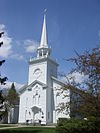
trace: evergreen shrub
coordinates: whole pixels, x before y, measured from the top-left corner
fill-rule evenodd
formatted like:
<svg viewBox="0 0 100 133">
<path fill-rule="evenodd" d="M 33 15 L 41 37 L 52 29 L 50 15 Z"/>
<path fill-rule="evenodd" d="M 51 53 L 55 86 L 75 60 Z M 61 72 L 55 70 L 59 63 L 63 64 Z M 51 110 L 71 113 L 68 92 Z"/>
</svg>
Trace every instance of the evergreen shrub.
<svg viewBox="0 0 100 133">
<path fill-rule="evenodd" d="M 100 133 L 100 119 L 98 118 L 93 117 L 89 117 L 87 120 L 81 119 L 74 119 L 60 118 L 57 123 L 56 130 L 57 133 Z"/>
</svg>

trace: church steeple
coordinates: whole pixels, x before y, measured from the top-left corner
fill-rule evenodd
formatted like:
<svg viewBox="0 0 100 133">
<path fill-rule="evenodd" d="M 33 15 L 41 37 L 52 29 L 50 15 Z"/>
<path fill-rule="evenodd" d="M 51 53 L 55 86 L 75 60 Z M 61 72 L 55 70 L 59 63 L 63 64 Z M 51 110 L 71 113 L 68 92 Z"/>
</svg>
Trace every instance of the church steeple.
<svg viewBox="0 0 100 133">
<path fill-rule="evenodd" d="M 50 48 L 48 46 L 48 41 L 47 32 L 46 19 L 46 8 L 44 11 L 44 17 L 42 31 L 41 38 L 40 45 L 37 50 L 37 57 L 51 56 L 50 55 Z"/>
<path fill-rule="evenodd" d="M 47 49 L 48 45 L 48 42 L 47 33 L 46 20 L 46 8 L 44 11 L 44 18 L 43 25 L 41 38 L 40 47 L 46 47 Z"/>
</svg>

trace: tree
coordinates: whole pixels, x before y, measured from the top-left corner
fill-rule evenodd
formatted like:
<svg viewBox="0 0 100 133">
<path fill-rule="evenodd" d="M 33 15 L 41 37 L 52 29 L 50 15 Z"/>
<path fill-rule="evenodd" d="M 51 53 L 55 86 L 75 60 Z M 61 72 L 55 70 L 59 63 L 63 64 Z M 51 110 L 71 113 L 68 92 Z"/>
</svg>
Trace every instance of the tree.
<svg viewBox="0 0 100 133">
<path fill-rule="evenodd" d="M 18 105 L 19 100 L 18 93 L 16 91 L 14 83 L 13 82 L 9 91 L 8 90 L 7 100 L 10 106 L 12 107 L 16 105 L 17 103 Z"/>
<path fill-rule="evenodd" d="M 4 84 L 5 86 L 5 82 L 7 79 L 7 77 L 3 77 L 3 79 L 0 74 L 0 81 L 1 85 Z M 1 60 L 0 63 L 0 67 L 5 61 L 5 60 Z M 3 32 L 0 33 L 0 39 L 1 37 L 4 33 L 5 32 Z M 3 44 L 3 41 L 1 42 L 0 43 L 0 48 Z"/>
<path fill-rule="evenodd" d="M 69 74 L 70 76 L 70 78 L 67 77 L 69 76 L 66 76 L 66 85 L 64 87 L 62 92 L 67 91 L 65 90 L 70 89 L 71 93 L 71 97 L 70 104 L 69 102 L 72 111 L 78 113 L 76 114 L 81 114 L 85 117 L 91 116 L 100 117 L 100 49 L 98 46 L 90 51 L 86 51 L 82 54 L 81 55 L 76 52 L 76 56 L 75 58 L 71 58 L 66 61 L 69 61 L 74 62 L 75 66 L 75 68 L 73 68 Z M 77 83 L 75 80 L 75 76 L 74 78 L 73 73 L 78 73 L 85 76 L 82 82 L 81 83 Z M 68 105 L 66 102 L 66 105 L 61 104 L 61 106 L 59 106 L 59 110 L 66 109 L 67 112 L 67 109 Z"/>
<path fill-rule="evenodd" d="M 2 91 L 0 91 L 0 119 L 1 121 L 6 111 L 5 105 L 4 102 L 5 104 L 5 99 L 2 94 Z M 1 77 L 1 73 L 0 75 L 0 83 L 1 85 L 5 85 L 6 83 L 5 82 L 7 79 L 7 77 Z M 2 64 L 6 61 L 4 60 L 0 60 L 0 66 L 2 66 Z M 0 39 L 4 33 L 5 32 L 1 32 L 0 35 Z M 1 42 L 0 43 L 0 48 L 3 44 L 3 41 Z"/>
</svg>

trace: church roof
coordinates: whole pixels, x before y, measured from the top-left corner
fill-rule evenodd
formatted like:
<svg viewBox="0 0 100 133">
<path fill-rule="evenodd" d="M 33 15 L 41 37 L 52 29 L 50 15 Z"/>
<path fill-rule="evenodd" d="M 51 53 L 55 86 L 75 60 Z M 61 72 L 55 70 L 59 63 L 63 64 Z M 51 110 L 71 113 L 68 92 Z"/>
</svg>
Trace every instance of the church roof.
<svg viewBox="0 0 100 133">
<path fill-rule="evenodd" d="M 51 76 L 51 79 L 58 83 L 59 84 L 63 86 L 66 85 L 65 83 L 58 79 L 53 76 Z"/>
<path fill-rule="evenodd" d="M 37 83 L 41 85 L 41 87 L 42 85 L 44 89 L 45 87 L 46 89 L 47 85 L 37 80 L 33 81 L 31 84 L 27 85 L 24 85 L 24 86 L 20 88 L 19 93 L 21 94 L 27 89 L 31 87 L 33 87 L 33 85 L 35 85 Z"/>
<path fill-rule="evenodd" d="M 26 91 L 26 89 L 28 85 L 25 85 L 21 87 L 18 91 L 20 93 L 22 93 L 25 89 Z"/>
<path fill-rule="evenodd" d="M 37 83 L 43 86 L 43 87 L 47 87 L 47 85 L 43 83 L 38 80 L 33 81 L 30 85 L 27 86 L 30 87 L 31 87 Z"/>
</svg>

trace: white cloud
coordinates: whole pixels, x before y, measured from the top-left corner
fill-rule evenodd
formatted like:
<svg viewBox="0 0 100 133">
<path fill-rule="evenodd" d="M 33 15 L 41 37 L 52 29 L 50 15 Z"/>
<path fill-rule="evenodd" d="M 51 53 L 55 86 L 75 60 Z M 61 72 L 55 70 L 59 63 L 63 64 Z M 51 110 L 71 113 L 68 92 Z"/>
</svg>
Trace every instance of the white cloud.
<svg viewBox="0 0 100 133">
<path fill-rule="evenodd" d="M 0 42 L 3 41 L 3 44 L 0 48 L 0 56 L 6 58 L 12 53 L 12 47 L 11 42 L 12 44 L 12 39 L 13 38 L 9 37 L 4 24 L 0 24 L 0 32 L 2 32 L 3 30 L 4 34 L 0 39 Z"/>
<path fill-rule="evenodd" d="M 17 40 L 15 40 L 15 41 L 16 46 L 22 46 L 22 43 L 24 42 Z"/>
<path fill-rule="evenodd" d="M 66 83 L 67 79 L 67 77 L 66 76 L 62 76 L 61 78 L 60 76 L 60 80 L 65 83 Z"/>
<path fill-rule="evenodd" d="M 30 53 L 34 53 L 39 45 L 39 43 L 37 41 L 33 40 L 25 40 L 24 43 L 26 52 Z"/>
<path fill-rule="evenodd" d="M 18 60 L 25 60 L 24 56 L 19 54 L 12 54 L 10 57 L 10 58 Z"/>
<path fill-rule="evenodd" d="M 66 82 L 68 78 L 69 81 L 72 81 L 74 79 L 75 82 L 78 83 L 82 83 L 86 78 L 86 77 L 82 72 L 82 74 L 78 72 L 73 72 L 73 73 L 66 76 L 62 76 L 61 79 L 63 82 Z"/>
<path fill-rule="evenodd" d="M 6 85 L 1 85 L 0 83 L 0 89 L 6 88 L 4 89 L 10 89 L 11 85 L 13 82 L 9 81 L 6 81 Z M 15 88 L 17 91 L 25 84 L 20 84 L 16 82 L 14 82 Z"/>
<path fill-rule="evenodd" d="M 18 41 L 20 40 L 13 40 L 13 38 L 9 37 L 7 32 L 6 27 L 4 24 L 0 24 L 0 32 L 2 32 L 3 30 L 4 34 L 0 39 L 0 41 L 1 43 L 3 40 L 3 44 L 0 48 L 0 57 L 13 59 L 17 60 L 21 60 L 26 61 L 25 57 L 23 56 L 25 55 L 20 54 L 13 49 L 12 43 L 17 44 L 16 47 L 19 47 L 21 45 L 24 50 L 25 48 L 25 52 L 28 53 L 34 53 L 39 45 L 39 43 L 37 41 L 28 39 L 23 41 L 23 40 Z M 22 44 L 22 43 L 24 43 L 23 47 Z"/>
<path fill-rule="evenodd" d="M 4 24 L 0 24 L 0 31 L 3 31 L 5 29 L 5 25 Z"/>
<path fill-rule="evenodd" d="M 85 80 L 86 76 L 82 73 L 82 74 L 78 72 L 74 72 L 70 75 L 69 76 L 69 80 L 71 76 L 72 78 L 73 76 L 73 80 L 74 79 L 76 83 L 81 83 Z"/>
<path fill-rule="evenodd" d="M 16 90 L 18 90 L 25 84 L 20 84 L 16 82 L 14 82 L 14 84 L 16 88 Z"/>
</svg>

